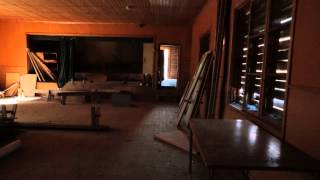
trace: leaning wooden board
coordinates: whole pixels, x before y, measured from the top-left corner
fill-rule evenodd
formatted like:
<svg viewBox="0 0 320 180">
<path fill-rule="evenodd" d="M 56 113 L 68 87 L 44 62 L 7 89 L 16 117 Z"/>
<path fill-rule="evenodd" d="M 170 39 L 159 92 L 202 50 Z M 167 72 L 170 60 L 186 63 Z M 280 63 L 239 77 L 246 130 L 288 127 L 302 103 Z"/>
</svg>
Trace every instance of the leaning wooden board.
<svg viewBox="0 0 320 180">
<path fill-rule="evenodd" d="M 31 97 L 35 96 L 35 92 L 37 79 L 37 75 L 35 74 L 25 74 L 21 76 L 20 83 L 20 87 L 22 90 L 24 94 L 24 96 Z"/>
<path fill-rule="evenodd" d="M 186 111 L 191 98 L 195 88 L 196 88 L 197 83 L 200 79 L 199 78 L 200 76 L 203 72 L 204 68 L 208 63 L 212 54 L 212 51 L 208 51 L 202 56 L 200 64 L 197 71 L 193 77 L 187 92 L 185 96 L 184 97 L 184 101 L 183 99 L 182 104 L 177 117 L 178 123 L 177 127 L 179 128 L 181 125 L 182 120 L 184 115 Z"/>
<path fill-rule="evenodd" d="M 197 82 L 190 98 L 187 105 L 186 111 L 183 115 L 182 119 L 183 119 L 185 125 L 188 126 L 189 124 L 189 122 L 196 109 L 196 107 L 200 100 L 203 86 L 205 81 L 206 77 L 208 74 L 209 65 L 211 64 L 211 56 L 210 56 L 205 63 L 205 64 Z"/>
</svg>

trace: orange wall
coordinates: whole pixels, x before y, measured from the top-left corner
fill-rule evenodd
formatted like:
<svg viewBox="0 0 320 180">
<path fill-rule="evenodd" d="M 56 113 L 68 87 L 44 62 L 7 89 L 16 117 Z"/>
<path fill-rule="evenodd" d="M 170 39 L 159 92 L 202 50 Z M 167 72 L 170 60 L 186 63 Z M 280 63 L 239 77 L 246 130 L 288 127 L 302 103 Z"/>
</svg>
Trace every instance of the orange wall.
<svg viewBox="0 0 320 180">
<path fill-rule="evenodd" d="M 189 75 L 191 40 L 191 27 L 187 26 L 183 27 L 169 27 L 147 26 L 142 28 L 138 27 L 134 24 L 82 24 L 52 23 L 30 22 L 24 22 L 16 20 L 2 20 L 0 23 L 0 38 L 2 42 L 0 50 L 0 87 L 3 87 L 5 72 L 17 72 L 26 73 L 27 69 L 26 40 L 26 33 L 52 34 L 73 35 L 92 35 L 111 36 L 154 37 L 157 44 L 162 43 L 172 43 L 181 45 L 180 77 L 179 79 L 184 85 Z"/>
<path fill-rule="evenodd" d="M 210 50 L 214 50 L 216 34 L 216 24 L 217 0 L 208 0 L 208 1 L 199 14 L 195 19 L 192 28 L 192 40 L 191 59 L 190 68 L 191 76 L 197 67 L 199 61 L 200 39 L 205 33 L 210 32 Z"/>
<path fill-rule="evenodd" d="M 320 105 L 320 52 L 319 54 L 320 46 L 320 26 L 319 22 L 320 12 L 320 0 L 300 0 L 298 3 L 294 41 L 290 86 L 288 106 L 286 140 L 301 149 L 320 159 L 320 113 L 319 109 Z"/>
</svg>

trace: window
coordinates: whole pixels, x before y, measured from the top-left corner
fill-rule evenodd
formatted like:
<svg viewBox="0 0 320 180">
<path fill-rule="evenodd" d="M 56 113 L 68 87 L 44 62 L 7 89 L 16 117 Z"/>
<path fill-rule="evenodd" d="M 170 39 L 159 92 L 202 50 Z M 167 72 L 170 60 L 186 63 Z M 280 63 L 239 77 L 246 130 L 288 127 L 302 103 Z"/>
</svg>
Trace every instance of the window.
<svg viewBox="0 0 320 180">
<path fill-rule="evenodd" d="M 234 35 L 234 42 L 232 68 L 232 76 L 230 88 L 230 101 L 232 105 L 242 110 L 278 127 L 281 127 L 285 111 L 285 102 L 287 94 L 287 87 L 290 57 L 292 34 L 293 8 L 294 0 L 252 0 L 237 10 L 236 15 L 236 21 Z"/>
</svg>

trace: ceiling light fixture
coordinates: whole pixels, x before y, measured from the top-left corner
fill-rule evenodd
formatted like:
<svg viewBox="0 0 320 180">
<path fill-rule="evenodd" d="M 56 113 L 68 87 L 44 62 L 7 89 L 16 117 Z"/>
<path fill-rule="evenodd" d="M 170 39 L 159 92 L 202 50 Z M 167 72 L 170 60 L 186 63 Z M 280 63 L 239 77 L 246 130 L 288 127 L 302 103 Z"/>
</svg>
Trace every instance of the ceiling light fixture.
<svg viewBox="0 0 320 180">
<path fill-rule="evenodd" d="M 150 4 L 153 6 L 170 6 L 171 5 L 170 0 L 149 0 Z"/>
<path fill-rule="evenodd" d="M 128 5 L 124 8 L 128 11 L 130 11 L 135 8 L 134 7 L 133 5 Z"/>
</svg>

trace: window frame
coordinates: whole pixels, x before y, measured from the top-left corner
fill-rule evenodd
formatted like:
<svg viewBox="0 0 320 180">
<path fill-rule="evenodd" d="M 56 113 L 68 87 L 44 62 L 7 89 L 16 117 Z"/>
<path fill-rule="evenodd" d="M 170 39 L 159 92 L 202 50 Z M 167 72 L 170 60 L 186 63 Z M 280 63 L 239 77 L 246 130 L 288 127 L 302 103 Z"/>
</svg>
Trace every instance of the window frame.
<svg viewBox="0 0 320 180">
<path fill-rule="evenodd" d="M 265 92 L 266 91 L 265 87 L 268 70 L 271 67 L 265 63 L 270 63 L 270 56 L 272 55 L 270 45 L 272 32 L 270 30 L 272 26 L 272 3 L 277 3 L 276 0 L 265 0 L 266 4 L 264 24 L 265 30 L 262 34 L 264 38 L 265 48 L 264 50 L 262 71 L 261 76 L 261 86 L 259 108 L 257 113 L 251 112 L 245 109 L 246 99 L 246 91 L 244 94 L 243 100 L 243 104 L 236 105 L 233 97 L 236 77 L 242 74 L 236 72 L 242 69 L 234 66 L 242 62 L 236 62 L 239 61 L 239 50 L 242 47 L 238 45 L 239 38 L 238 35 L 240 34 L 238 24 L 239 26 L 239 16 L 244 12 L 248 10 L 252 13 L 252 5 L 254 0 L 247 0 L 238 6 L 234 9 L 233 24 L 233 35 L 232 42 L 231 57 L 229 71 L 230 73 L 228 87 L 228 93 L 227 104 L 233 109 L 240 112 L 243 115 L 249 119 L 254 121 L 259 125 L 272 132 L 279 137 L 284 138 L 285 134 L 286 126 L 288 99 L 291 75 L 292 54 L 294 46 L 294 37 L 296 14 L 297 0 L 292 0 L 292 13 L 291 11 L 292 19 L 291 23 L 289 26 L 289 34 L 291 38 L 289 45 L 287 70 L 285 87 L 284 102 L 283 107 L 284 109 L 281 121 L 281 123 L 277 124 L 273 123 L 271 119 L 266 117 L 265 114 L 266 108 L 264 108 L 266 99 Z M 251 23 L 251 19 L 252 15 L 250 14 L 248 18 L 249 23 L 248 26 L 248 50 L 250 45 L 249 40 L 251 35 L 250 30 L 252 27 Z M 246 80 L 244 85 L 247 85 L 248 80 Z M 250 52 L 247 52 L 248 57 Z M 248 63 L 248 58 L 246 59 L 247 63 Z M 245 91 L 248 89 L 245 87 Z"/>
</svg>

